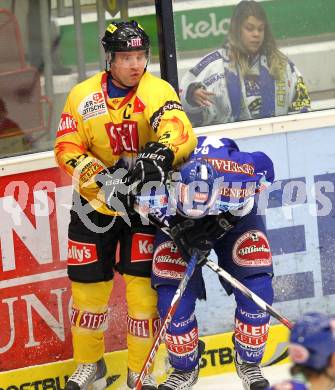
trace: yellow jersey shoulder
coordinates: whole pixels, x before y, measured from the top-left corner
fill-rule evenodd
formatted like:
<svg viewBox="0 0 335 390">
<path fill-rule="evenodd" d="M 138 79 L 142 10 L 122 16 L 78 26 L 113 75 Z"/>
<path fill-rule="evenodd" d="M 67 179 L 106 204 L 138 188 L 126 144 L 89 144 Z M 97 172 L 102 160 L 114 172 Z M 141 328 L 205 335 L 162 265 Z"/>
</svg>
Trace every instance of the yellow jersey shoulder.
<svg viewBox="0 0 335 390">
<path fill-rule="evenodd" d="M 80 99 L 90 94 L 94 91 L 100 91 L 101 89 L 101 83 L 104 72 L 100 72 L 95 74 L 89 78 L 75 85 L 72 89 L 69 94 L 69 97 L 71 97 L 75 99 Z"/>
<path fill-rule="evenodd" d="M 154 75 L 147 71 L 146 71 L 142 77 L 139 84 L 137 91 L 137 95 L 146 100 L 154 100 L 158 99 L 159 100 L 164 96 L 168 97 L 172 97 L 175 99 L 179 100 L 175 90 L 173 88 L 168 82 Z"/>
</svg>

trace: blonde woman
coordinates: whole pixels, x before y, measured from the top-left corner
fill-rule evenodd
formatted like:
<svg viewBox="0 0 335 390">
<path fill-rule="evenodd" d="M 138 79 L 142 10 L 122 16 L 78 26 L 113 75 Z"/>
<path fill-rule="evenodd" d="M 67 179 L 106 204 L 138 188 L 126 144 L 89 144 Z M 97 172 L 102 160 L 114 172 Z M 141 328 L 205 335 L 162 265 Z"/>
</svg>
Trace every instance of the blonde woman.
<svg viewBox="0 0 335 390">
<path fill-rule="evenodd" d="M 255 1 L 241 1 L 235 8 L 231 21 L 227 41 L 222 48 L 212 52 L 201 59 L 199 63 L 187 72 L 181 83 L 181 98 L 183 106 L 194 125 L 207 125 L 283 115 L 294 112 L 305 112 L 310 110 L 310 98 L 300 72 L 292 62 L 278 49 L 265 13 L 261 5 Z"/>
</svg>

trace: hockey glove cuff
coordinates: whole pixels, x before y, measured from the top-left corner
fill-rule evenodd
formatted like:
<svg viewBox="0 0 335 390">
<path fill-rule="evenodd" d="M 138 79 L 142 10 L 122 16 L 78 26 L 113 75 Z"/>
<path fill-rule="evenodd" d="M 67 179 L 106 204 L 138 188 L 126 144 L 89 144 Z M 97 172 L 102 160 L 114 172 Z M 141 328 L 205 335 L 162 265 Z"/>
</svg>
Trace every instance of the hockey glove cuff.
<svg viewBox="0 0 335 390">
<path fill-rule="evenodd" d="M 172 165 L 174 158 L 174 153 L 166 146 L 157 142 L 148 142 L 143 151 L 138 155 L 135 166 L 130 178 L 130 182 L 133 193 L 138 194 L 141 190 L 144 184 L 152 182 L 159 182 L 161 185 L 164 184 L 167 177 L 168 172 L 172 170 Z"/>
<path fill-rule="evenodd" d="M 213 242 L 209 240 L 207 234 L 202 230 L 198 220 L 191 219 L 187 219 L 177 215 L 170 222 L 171 229 L 170 227 L 171 236 L 177 246 L 183 257 L 185 261 L 189 261 L 195 249 L 199 253 L 198 263 L 200 265 L 204 265 L 206 258 L 213 246 Z"/>
<path fill-rule="evenodd" d="M 104 196 L 104 201 L 108 208 L 114 211 L 121 212 L 126 212 L 129 205 L 130 199 L 129 194 L 129 173 L 126 169 L 122 168 L 117 168 L 113 167 L 105 170 L 98 174 L 95 179 L 96 182 L 103 192 Z"/>
</svg>

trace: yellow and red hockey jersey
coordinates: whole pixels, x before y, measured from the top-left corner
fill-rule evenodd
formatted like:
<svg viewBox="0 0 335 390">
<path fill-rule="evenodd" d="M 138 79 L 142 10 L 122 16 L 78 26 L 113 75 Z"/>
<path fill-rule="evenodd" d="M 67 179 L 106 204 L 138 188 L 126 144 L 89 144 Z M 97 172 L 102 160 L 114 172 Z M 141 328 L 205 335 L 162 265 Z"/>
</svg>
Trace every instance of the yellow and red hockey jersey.
<svg viewBox="0 0 335 390">
<path fill-rule="evenodd" d="M 126 166 L 131 169 L 134 165 L 138 152 L 142 150 L 148 141 L 156 141 L 166 145 L 174 152 L 174 165 L 183 162 L 193 150 L 196 145 L 196 139 L 191 124 L 182 107 L 179 99 L 173 88 L 165 81 L 145 71 L 138 86 L 129 92 L 127 96 L 120 98 L 109 98 L 107 94 L 107 72 L 101 72 L 75 86 L 70 92 L 64 107 L 56 137 L 55 150 L 55 156 L 59 166 L 69 174 L 76 177 L 75 188 L 98 211 L 107 214 L 116 214 L 104 204 L 99 187 L 95 184 L 94 176 L 105 168 L 114 166 L 120 159 L 124 160 Z"/>
</svg>

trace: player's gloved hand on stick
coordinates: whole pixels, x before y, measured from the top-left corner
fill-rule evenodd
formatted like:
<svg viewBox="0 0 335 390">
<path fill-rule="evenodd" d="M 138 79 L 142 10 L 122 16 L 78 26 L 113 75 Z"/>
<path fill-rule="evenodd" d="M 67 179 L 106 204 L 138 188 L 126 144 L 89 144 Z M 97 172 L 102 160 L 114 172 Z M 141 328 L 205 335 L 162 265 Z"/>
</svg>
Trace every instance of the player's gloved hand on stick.
<svg viewBox="0 0 335 390">
<path fill-rule="evenodd" d="M 140 192 L 144 184 L 151 182 L 159 182 L 163 185 L 167 177 L 168 172 L 172 170 L 172 165 L 174 158 L 174 152 L 166 146 L 158 142 L 148 142 L 143 151 L 139 153 L 133 170 L 130 179 L 130 185 L 132 189 L 132 192 L 136 194 Z"/>
<path fill-rule="evenodd" d="M 233 222 L 234 217 L 229 213 L 222 213 L 218 215 L 212 215 L 197 219 L 185 218 L 179 215 L 177 215 L 170 220 L 170 227 L 171 236 L 181 252 L 187 262 L 195 249 L 201 254 L 198 261 L 198 265 L 204 265 L 207 257 L 214 245 L 216 240 L 220 239 L 230 230 L 235 226 L 235 221 Z"/>
<path fill-rule="evenodd" d="M 185 218 L 177 215 L 171 219 L 170 224 L 170 230 L 171 236 L 178 248 L 184 260 L 188 262 L 196 249 L 198 256 L 198 265 L 204 265 L 206 258 L 213 246 L 213 242 L 209 238 L 206 232 L 202 229 L 202 225 L 203 219 L 198 219 L 200 220 Z"/>
<path fill-rule="evenodd" d="M 234 216 L 229 212 L 225 212 L 217 215 L 212 215 L 205 217 L 206 221 L 205 222 L 204 227 L 207 231 L 208 236 L 212 238 L 213 241 L 218 240 L 222 238 L 225 234 L 235 226 L 240 218 Z"/>
<path fill-rule="evenodd" d="M 125 168 L 111 167 L 99 173 L 95 178 L 97 185 L 101 188 L 104 193 L 105 202 L 108 208 L 114 211 L 126 212 L 129 205 L 129 182 L 130 174 Z"/>
</svg>

